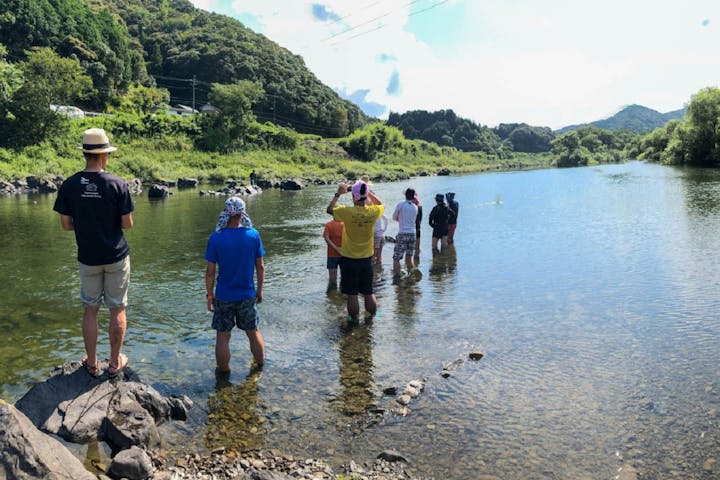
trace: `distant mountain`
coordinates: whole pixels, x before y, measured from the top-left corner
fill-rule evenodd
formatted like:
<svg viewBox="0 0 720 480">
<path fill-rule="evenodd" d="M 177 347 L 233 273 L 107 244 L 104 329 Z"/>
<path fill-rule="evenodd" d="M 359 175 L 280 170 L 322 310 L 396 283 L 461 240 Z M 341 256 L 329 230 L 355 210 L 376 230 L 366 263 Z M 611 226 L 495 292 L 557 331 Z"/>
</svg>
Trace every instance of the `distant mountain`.
<svg viewBox="0 0 720 480">
<path fill-rule="evenodd" d="M 655 110 L 639 105 L 631 105 L 624 108 L 614 115 L 608 118 L 584 124 L 573 125 L 564 127 L 556 131 L 555 134 L 560 134 L 577 129 L 581 127 L 590 125 L 609 130 L 630 130 L 639 133 L 646 133 L 664 125 L 669 121 L 675 119 L 682 119 L 685 113 L 685 109 L 676 110 L 671 112 L 661 113 Z"/>
</svg>

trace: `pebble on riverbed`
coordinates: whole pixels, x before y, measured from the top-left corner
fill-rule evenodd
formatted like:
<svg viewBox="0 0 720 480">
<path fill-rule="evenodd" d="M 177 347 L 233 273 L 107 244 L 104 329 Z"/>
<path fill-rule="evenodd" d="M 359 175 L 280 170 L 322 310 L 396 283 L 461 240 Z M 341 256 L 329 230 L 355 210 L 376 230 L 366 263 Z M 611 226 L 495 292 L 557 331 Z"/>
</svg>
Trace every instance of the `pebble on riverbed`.
<svg viewBox="0 0 720 480">
<path fill-rule="evenodd" d="M 216 448 L 211 455 L 187 454 L 175 459 L 170 459 L 166 452 L 150 452 L 156 469 L 153 479 L 171 478 L 176 480 L 189 479 L 198 480 L 255 479 L 278 480 L 288 478 L 331 480 L 342 474 L 358 480 L 410 480 L 415 479 L 405 471 L 406 457 L 392 450 L 384 450 L 371 465 L 360 465 L 352 460 L 342 465 L 335 470 L 324 461 L 319 459 L 300 459 L 274 450 L 266 451 L 248 451 L 241 454 Z"/>
</svg>

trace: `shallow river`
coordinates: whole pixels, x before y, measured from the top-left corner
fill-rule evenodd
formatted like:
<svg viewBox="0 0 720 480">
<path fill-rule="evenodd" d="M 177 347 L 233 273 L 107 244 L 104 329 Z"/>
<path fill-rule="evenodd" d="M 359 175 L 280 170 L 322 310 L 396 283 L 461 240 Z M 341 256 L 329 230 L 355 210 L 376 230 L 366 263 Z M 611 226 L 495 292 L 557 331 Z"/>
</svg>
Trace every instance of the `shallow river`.
<svg viewBox="0 0 720 480">
<path fill-rule="evenodd" d="M 300 192 L 269 191 L 248 199 L 248 209 L 265 242 L 267 274 L 265 300 L 260 307 L 261 327 L 267 346 L 267 365 L 261 377 L 246 378 L 251 359 L 244 334 L 234 334 L 231 383 L 215 383 L 211 317 L 205 310 L 203 249 L 225 199 L 182 190 L 166 201 L 150 202 L 144 194 L 136 198 L 135 228 L 128 232 L 133 270 L 125 350 L 138 374 L 163 392 L 188 394 L 198 405 L 188 422 L 164 427 L 166 447 L 202 450 L 221 445 L 236 448 L 276 448 L 296 455 L 328 458 L 331 462 L 368 461 L 389 447 L 409 457 L 413 474 L 444 479 L 485 478 L 610 479 L 625 470 L 644 478 L 711 479 L 720 476 L 720 171 L 671 168 L 634 162 L 623 165 L 449 177 L 428 177 L 373 187 L 392 209 L 408 185 L 418 189 L 427 216 L 436 192 L 454 191 L 461 207 L 456 246 L 434 257 L 430 251 L 430 230 L 424 219 L 419 275 L 392 282 L 392 243 L 385 246 L 382 269 L 375 274 L 380 313 L 373 323 L 348 329 L 343 296 L 326 292 L 325 248 L 320 234 L 334 187 L 308 188 Z M 0 198 L 0 267 L 5 276 L 0 295 L 0 396 L 14 402 L 56 364 L 81 358 L 79 290 L 73 234 L 61 231 L 51 196 Z M 425 391 L 410 404 L 408 416 L 393 415 L 394 397 L 382 394 L 385 387 L 402 387 L 415 378 L 427 381 Z M 466 358 L 473 349 L 486 353 L 480 362 Z M 107 339 L 101 334 L 100 356 L 107 356 Z M 395 235 L 398 227 L 392 221 L 387 234 Z M 453 370 L 448 378 L 441 377 L 444 366 Z"/>
</svg>

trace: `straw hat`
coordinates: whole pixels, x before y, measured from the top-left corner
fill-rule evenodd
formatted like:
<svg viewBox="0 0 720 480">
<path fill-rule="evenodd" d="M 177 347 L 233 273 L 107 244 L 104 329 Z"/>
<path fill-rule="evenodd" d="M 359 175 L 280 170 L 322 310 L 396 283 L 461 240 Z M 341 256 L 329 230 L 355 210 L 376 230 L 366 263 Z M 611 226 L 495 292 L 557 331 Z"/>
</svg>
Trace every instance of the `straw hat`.
<svg viewBox="0 0 720 480">
<path fill-rule="evenodd" d="M 367 184 L 368 186 L 373 184 L 372 183 L 370 180 L 369 175 L 365 174 L 367 175 L 362 175 L 360 178 L 360 180 Z"/>
<path fill-rule="evenodd" d="M 97 128 L 90 128 L 83 133 L 83 146 L 78 148 L 83 152 L 86 153 L 96 154 L 112 152 L 117 150 L 117 148 L 110 145 L 110 143 L 106 133 L 103 129 Z"/>
</svg>

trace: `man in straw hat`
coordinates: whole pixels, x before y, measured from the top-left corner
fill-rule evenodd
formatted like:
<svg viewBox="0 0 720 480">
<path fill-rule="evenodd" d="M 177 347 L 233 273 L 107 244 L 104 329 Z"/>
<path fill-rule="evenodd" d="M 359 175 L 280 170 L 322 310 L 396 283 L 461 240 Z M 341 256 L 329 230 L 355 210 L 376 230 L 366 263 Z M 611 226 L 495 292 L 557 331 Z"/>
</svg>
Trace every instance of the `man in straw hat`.
<svg viewBox="0 0 720 480">
<path fill-rule="evenodd" d="M 364 298 L 365 309 L 371 316 L 375 315 L 377 308 L 376 300 L 373 291 L 372 281 L 373 273 L 372 259 L 374 251 L 373 246 L 374 226 L 376 221 L 383 215 L 384 209 L 382 202 L 369 188 L 368 184 L 359 180 L 349 189 L 345 183 L 341 183 L 326 210 L 335 220 L 342 221 L 344 226 L 342 231 L 341 290 L 347 297 L 347 310 L 352 322 L 357 322 L 359 315 L 359 305 L 358 294 L 362 294 Z M 336 206 L 339 196 L 351 191 L 353 199 L 353 206 Z"/>
<path fill-rule="evenodd" d="M 110 356 L 107 370 L 110 377 L 119 375 L 128 363 L 128 357 L 121 352 L 126 329 L 126 316 L 127 294 L 130 277 L 130 250 L 122 231 L 133 226 L 132 214 L 134 207 L 127 185 L 122 179 L 105 171 L 109 154 L 117 149 L 111 146 L 104 129 L 92 128 L 84 132 L 82 150 L 86 162 L 85 169 L 68 178 L 60 187 L 54 208 L 60 215 L 62 229 L 75 232 L 81 283 L 81 300 L 84 308 L 82 330 L 86 354 L 82 363 L 91 375 L 98 377 L 101 373 L 97 358 L 98 316 L 100 306 L 104 303 L 110 310 L 109 336 L 110 346 Z"/>
<path fill-rule="evenodd" d="M 205 258 L 208 262 L 205 275 L 207 306 L 208 310 L 213 312 L 212 328 L 216 330 L 215 354 L 216 358 L 216 373 L 225 375 L 229 372 L 231 332 L 234 326 L 245 331 L 255 363 L 253 370 L 258 371 L 263 367 L 265 352 L 263 339 L 258 327 L 259 323 L 257 304 L 263 301 L 264 266 L 263 257 L 265 253 L 259 232 L 254 228 L 250 219 L 245 210 L 245 203 L 240 197 L 231 197 L 226 200 L 215 229 L 208 241 Z M 257 281 L 257 289 L 253 278 L 255 274 Z M 214 286 L 217 272 L 217 287 Z"/>
</svg>

